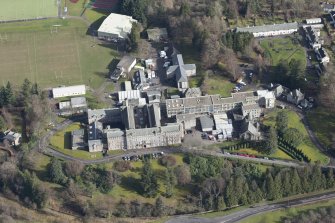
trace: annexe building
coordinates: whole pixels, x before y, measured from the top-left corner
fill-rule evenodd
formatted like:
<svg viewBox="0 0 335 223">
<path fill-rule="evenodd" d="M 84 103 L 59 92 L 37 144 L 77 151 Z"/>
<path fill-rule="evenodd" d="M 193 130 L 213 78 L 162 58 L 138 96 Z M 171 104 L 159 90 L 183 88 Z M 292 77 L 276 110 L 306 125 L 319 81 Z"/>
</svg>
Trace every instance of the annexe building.
<svg viewBox="0 0 335 223">
<path fill-rule="evenodd" d="M 84 95 L 86 94 L 86 89 L 85 85 L 77 85 L 73 86 L 70 86 L 66 87 L 66 86 L 55 88 L 52 89 L 52 94 L 53 98 L 57 98 L 73 96 Z"/>
<path fill-rule="evenodd" d="M 127 38 L 131 31 L 133 23 L 137 23 L 137 20 L 134 19 L 130 16 L 123 15 L 114 13 L 111 13 L 103 22 L 99 28 L 98 31 L 98 38 L 108 40 L 108 41 L 115 40 L 115 41 L 119 40 L 123 40 Z"/>
<path fill-rule="evenodd" d="M 288 35 L 294 33 L 298 31 L 298 23 L 296 22 L 292 22 L 294 23 L 287 23 L 268 25 L 256 26 L 248 27 L 236 28 L 236 32 L 248 32 L 253 34 L 255 38 L 256 37 L 265 37 L 283 35 Z"/>
</svg>

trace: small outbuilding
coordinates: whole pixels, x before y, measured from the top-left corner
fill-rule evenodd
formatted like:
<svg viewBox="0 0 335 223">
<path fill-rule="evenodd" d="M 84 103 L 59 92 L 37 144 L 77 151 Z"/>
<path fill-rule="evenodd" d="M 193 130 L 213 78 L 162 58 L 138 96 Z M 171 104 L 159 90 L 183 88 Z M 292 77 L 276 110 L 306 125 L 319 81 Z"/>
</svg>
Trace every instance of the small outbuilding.
<svg viewBox="0 0 335 223">
<path fill-rule="evenodd" d="M 201 127 L 203 132 L 212 132 L 214 127 L 214 122 L 212 118 L 208 116 L 202 116 L 200 117 L 200 121 Z"/>
<path fill-rule="evenodd" d="M 84 137 L 85 139 L 84 129 L 78 129 L 80 130 L 76 130 L 71 132 L 72 146 L 72 150 L 76 150 L 78 149 L 85 148 L 86 146 L 85 140 Z"/>
</svg>

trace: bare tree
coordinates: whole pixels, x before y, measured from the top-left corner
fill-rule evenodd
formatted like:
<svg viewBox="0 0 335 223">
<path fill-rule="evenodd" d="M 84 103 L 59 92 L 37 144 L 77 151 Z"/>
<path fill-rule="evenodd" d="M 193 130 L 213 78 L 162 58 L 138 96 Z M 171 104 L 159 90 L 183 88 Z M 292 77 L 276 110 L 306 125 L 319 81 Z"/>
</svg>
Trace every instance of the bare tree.
<svg viewBox="0 0 335 223">
<path fill-rule="evenodd" d="M 73 161 L 70 160 L 65 163 L 65 172 L 68 177 L 70 177 L 75 178 L 75 177 L 80 175 L 82 172 L 84 168 L 84 166 L 81 162 L 73 160 Z"/>
</svg>

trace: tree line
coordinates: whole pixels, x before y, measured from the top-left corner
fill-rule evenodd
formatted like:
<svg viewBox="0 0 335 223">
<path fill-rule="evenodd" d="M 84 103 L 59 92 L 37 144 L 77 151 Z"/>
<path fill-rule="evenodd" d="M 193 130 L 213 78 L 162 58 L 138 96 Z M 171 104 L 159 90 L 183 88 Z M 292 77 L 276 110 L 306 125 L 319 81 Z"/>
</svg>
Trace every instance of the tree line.
<svg viewBox="0 0 335 223">
<path fill-rule="evenodd" d="M 222 210 L 241 205 L 250 205 L 265 200 L 274 200 L 293 195 L 307 193 L 325 189 L 334 188 L 334 174 L 332 169 L 328 169 L 327 171 L 323 171 L 320 166 L 309 166 L 301 168 L 268 168 L 266 172 L 262 173 L 259 169 L 252 164 L 242 163 L 237 164 L 233 163 L 225 162 L 225 165 L 220 169 L 216 176 L 203 179 L 201 172 L 192 172 L 192 177 L 198 185 L 194 191 L 194 194 L 197 195 L 200 207 L 206 210 Z M 192 166 L 199 166 L 200 162 L 206 170 L 212 169 L 210 164 L 204 165 L 207 161 L 213 158 L 200 157 L 196 159 L 198 160 L 195 164 L 190 163 L 192 170 Z"/>
<path fill-rule="evenodd" d="M 327 207 L 322 207 L 320 208 L 303 211 L 302 211 L 291 217 L 282 217 L 282 222 L 287 223 L 311 223 L 330 222 L 334 222 L 335 210 L 335 206 L 331 206 Z"/>
</svg>

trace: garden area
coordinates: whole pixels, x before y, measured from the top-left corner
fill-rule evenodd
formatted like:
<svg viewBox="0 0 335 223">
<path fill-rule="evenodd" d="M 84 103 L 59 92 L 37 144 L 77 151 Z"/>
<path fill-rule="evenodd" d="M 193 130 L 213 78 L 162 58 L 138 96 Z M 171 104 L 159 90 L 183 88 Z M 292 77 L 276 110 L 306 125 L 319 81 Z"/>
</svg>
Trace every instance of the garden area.
<svg viewBox="0 0 335 223">
<path fill-rule="evenodd" d="M 79 150 L 81 149 L 76 150 L 72 150 L 71 147 L 71 133 L 72 131 L 81 129 L 81 123 L 76 122 L 61 131 L 58 132 L 50 138 L 50 144 L 52 148 L 64 154 L 72 156 L 78 158 L 86 160 L 92 160 L 96 159 L 101 158 L 103 157 L 101 152 L 99 152 L 91 153 L 86 150 Z"/>
<path fill-rule="evenodd" d="M 293 111 L 285 110 L 283 111 L 287 114 L 288 120 L 288 128 L 292 128 L 296 129 L 302 134 L 303 138 L 301 142 L 297 147 L 297 149 L 301 150 L 305 155 L 311 159 L 311 162 L 319 162 L 323 164 L 327 164 L 329 162 L 329 158 L 321 152 L 319 150 L 313 143 L 309 137 L 309 136 L 306 129 L 301 120 L 301 119 L 298 114 Z M 274 127 L 276 123 L 276 118 L 278 114 L 281 110 L 277 109 L 267 114 L 263 123 L 266 125 L 272 126 Z"/>
<path fill-rule="evenodd" d="M 289 37 L 268 38 L 260 40 L 260 44 L 261 46 L 265 51 L 265 55 L 270 59 L 272 66 L 274 66 L 278 65 L 281 61 L 285 61 L 289 63 L 293 59 L 300 62 L 301 65 L 302 63 L 302 67 L 306 67 L 306 63 L 307 65 L 305 50 L 300 44 L 297 36 L 292 37 L 288 36 Z"/>
<path fill-rule="evenodd" d="M 334 113 L 326 110 L 325 108 L 320 107 L 316 109 L 308 112 L 307 114 L 307 118 L 310 125 L 314 133 L 318 139 L 324 146 L 328 148 L 335 149 L 335 117 Z"/>
<path fill-rule="evenodd" d="M 309 137 L 307 131 L 298 114 L 293 111 L 276 109 L 265 115 L 263 122 L 264 127 L 264 139 L 258 142 L 248 141 L 245 142 L 241 141 L 224 142 L 217 145 L 210 146 L 209 149 L 221 148 L 227 152 L 247 154 L 259 157 L 265 157 L 289 160 L 295 159 L 297 160 L 314 163 L 329 164 L 329 158 L 320 151 L 313 143 Z M 277 123 L 285 123 L 283 127 Z"/>
</svg>

